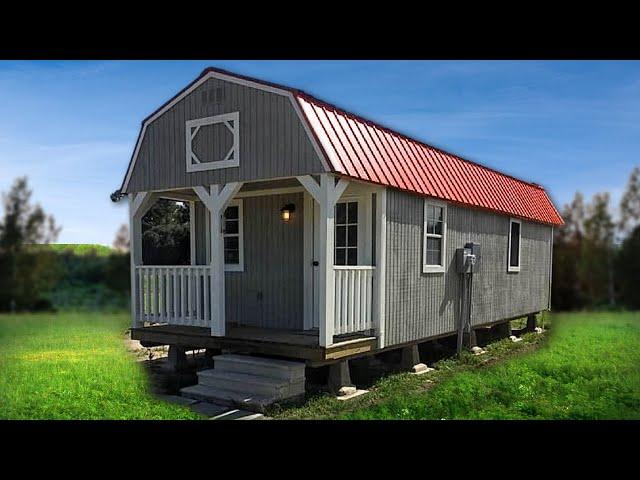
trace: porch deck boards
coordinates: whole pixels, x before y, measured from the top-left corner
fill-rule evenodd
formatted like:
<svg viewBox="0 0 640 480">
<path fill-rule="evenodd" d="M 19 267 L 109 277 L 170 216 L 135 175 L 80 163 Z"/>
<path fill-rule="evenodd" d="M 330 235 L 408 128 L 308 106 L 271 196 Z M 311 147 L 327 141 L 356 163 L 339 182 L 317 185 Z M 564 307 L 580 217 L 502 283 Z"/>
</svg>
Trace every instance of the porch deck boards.
<svg viewBox="0 0 640 480">
<path fill-rule="evenodd" d="M 229 349 L 237 352 L 273 355 L 304 360 L 313 365 L 368 352 L 376 348 L 377 337 L 361 334 L 342 335 L 334 337 L 334 344 L 327 348 L 319 346 L 317 330 L 299 331 L 272 329 L 233 325 L 228 325 L 225 337 L 212 337 L 210 328 L 202 327 L 163 324 L 131 328 L 131 338 L 149 344 L 172 344 L 194 349 L 209 348 Z"/>
</svg>

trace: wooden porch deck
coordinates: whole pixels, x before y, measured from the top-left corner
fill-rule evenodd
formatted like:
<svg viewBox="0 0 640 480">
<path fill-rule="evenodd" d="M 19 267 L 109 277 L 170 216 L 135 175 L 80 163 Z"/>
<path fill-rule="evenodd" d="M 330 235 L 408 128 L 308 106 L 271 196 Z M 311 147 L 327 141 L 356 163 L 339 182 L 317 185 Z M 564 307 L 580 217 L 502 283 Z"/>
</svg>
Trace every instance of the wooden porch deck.
<svg viewBox="0 0 640 480">
<path fill-rule="evenodd" d="M 191 349 L 201 349 L 206 348 L 231 350 L 235 352 L 271 355 L 304 360 L 311 366 L 317 366 L 337 360 L 360 355 L 374 350 L 377 345 L 377 337 L 360 334 L 354 334 L 334 336 L 334 343 L 326 348 L 319 345 L 317 331 L 311 330 L 302 331 L 271 329 L 233 325 L 228 325 L 225 337 L 212 337 L 210 328 L 202 327 L 163 324 L 131 328 L 131 338 L 148 345 L 177 345 Z"/>
</svg>

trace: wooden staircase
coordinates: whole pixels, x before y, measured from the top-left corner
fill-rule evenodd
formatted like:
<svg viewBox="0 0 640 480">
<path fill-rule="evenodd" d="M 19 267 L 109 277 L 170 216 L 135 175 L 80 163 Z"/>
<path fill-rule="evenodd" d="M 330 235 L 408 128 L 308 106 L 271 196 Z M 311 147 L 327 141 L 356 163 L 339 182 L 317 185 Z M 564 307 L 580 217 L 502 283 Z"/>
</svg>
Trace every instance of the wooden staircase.
<svg viewBox="0 0 640 480">
<path fill-rule="evenodd" d="M 198 378 L 198 384 L 180 389 L 182 396 L 218 404 L 234 406 L 253 411 L 262 412 L 269 405 L 278 401 L 301 397 L 305 391 L 305 364 L 301 362 L 288 361 L 247 355 L 229 354 L 214 356 L 214 368 L 197 372 Z"/>
</svg>

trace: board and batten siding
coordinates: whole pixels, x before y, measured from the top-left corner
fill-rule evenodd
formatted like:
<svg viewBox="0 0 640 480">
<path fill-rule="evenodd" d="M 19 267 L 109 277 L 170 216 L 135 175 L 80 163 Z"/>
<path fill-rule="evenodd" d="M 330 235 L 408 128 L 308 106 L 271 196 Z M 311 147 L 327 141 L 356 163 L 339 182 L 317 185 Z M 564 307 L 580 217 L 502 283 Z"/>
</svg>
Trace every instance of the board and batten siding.
<svg viewBox="0 0 640 480">
<path fill-rule="evenodd" d="M 304 205 L 302 192 L 242 198 L 243 200 L 244 272 L 225 272 L 225 287 L 226 317 L 227 323 L 233 323 L 264 328 L 303 329 L 303 225 Z M 206 264 L 206 243 L 209 237 L 206 233 L 205 214 L 206 210 L 200 202 L 196 202 L 196 230 L 197 264 Z M 294 203 L 296 210 L 289 223 L 284 223 L 281 218 L 281 208 L 287 203 Z"/>
<path fill-rule="evenodd" d="M 217 184 L 224 184 L 229 182 L 259 180 L 325 172 L 322 163 L 288 97 L 281 95 L 217 79 L 211 78 L 205 82 L 147 126 L 130 180 L 125 193 Z M 187 173 L 185 154 L 185 121 L 229 113 L 239 111 L 239 166 L 198 172 Z M 193 149 L 202 161 L 218 159 L 212 155 L 221 156 L 230 144 L 230 132 L 222 125 L 201 127 L 193 142 Z"/>
<path fill-rule="evenodd" d="M 480 272 L 473 274 L 473 325 L 482 325 L 546 309 L 549 301 L 551 227 L 522 220 L 521 240 L 521 270 L 517 273 L 507 273 L 509 217 L 449 204 L 447 210 L 446 273 L 422 273 L 423 211 L 425 198 L 390 188 L 387 192 L 386 279 L 386 308 L 385 337 L 387 346 L 456 332 L 459 319 L 462 288 L 461 275 L 456 272 L 455 251 L 469 241 L 481 244 Z"/>
</svg>

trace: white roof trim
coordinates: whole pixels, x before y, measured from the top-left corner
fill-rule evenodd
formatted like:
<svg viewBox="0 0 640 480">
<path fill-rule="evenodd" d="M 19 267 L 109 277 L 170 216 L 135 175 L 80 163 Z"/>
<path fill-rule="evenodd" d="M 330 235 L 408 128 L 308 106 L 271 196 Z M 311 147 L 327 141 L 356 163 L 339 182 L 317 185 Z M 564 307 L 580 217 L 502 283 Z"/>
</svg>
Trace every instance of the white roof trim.
<svg viewBox="0 0 640 480">
<path fill-rule="evenodd" d="M 311 130 L 310 126 L 301 110 L 299 105 L 292 92 L 288 90 L 282 89 L 219 72 L 210 71 L 187 89 L 177 96 L 161 109 L 151 116 L 143 123 L 141 132 L 135 146 L 133 156 L 131 161 L 122 187 L 122 191 L 126 191 L 139 154 L 140 147 L 145 135 L 147 126 L 165 113 L 192 92 L 209 79 L 213 78 L 269 92 L 287 97 L 290 101 L 293 108 L 301 122 L 326 172 L 331 172 L 326 159 Z"/>
</svg>

